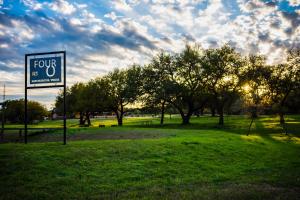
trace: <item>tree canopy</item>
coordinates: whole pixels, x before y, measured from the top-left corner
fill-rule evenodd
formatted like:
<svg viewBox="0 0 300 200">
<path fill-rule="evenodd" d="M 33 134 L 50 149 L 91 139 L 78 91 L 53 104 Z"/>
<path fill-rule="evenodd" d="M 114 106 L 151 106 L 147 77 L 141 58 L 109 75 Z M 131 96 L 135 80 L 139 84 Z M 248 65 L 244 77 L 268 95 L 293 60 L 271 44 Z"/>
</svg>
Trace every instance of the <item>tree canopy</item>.
<svg viewBox="0 0 300 200">
<path fill-rule="evenodd" d="M 143 108 L 150 107 L 161 110 L 161 125 L 163 122 L 166 107 L 176 109 L 182 119 L 182 124 L 188 124 L 192 115 L 204 112 L 205 108 L 210 108 L 213 116 L 217 110 L 219 118 L 219 125 L 224 125 L 224 113 L 229 112 L 233 106 L 240 106 L 239 112 L 243 112 L 242 103 L 253 119 L 258 116 L 258 109 L 262 112 L 268 108 L 272 107 L 272 112 L 280 114 L 282 124 L 284 121 L 283 115 L 292 104 L 299 101 L 293 100 L 288 96 L 299 99 L 298 95 L 300 86 L 300 69 L 299 64 L 300 50 L 294 49 L 289 51 L 285 62 L 274 65 L 266 65 L 267 56 L 255 55 L 243 56 L 232 47 L 226 44 L 219 48 L 204 49 L 198 45 L 187 45 L 180 53 L 172 54 L 162 51 L 153 57 L 149 64 L 139 66 L 134 64 L 126 68 L 114 70 L 105 75 L 100 76 L 86 83 L 77 83 L 67 89 L 67 102 L 69 114 L 80 113 L 80 124 L 90 123 L 89 115 L 99 112 L 114 112 L 119 125 L 123 125 L 123 117 L 129 105 Z M 56 99 L 56 109 L 60 111 L 62 103 L 62 93 Z"/>
<path fill-rule="evenodd" d="M 21 99 L 17 100 L 7 100 L 5 103 L 4 109 L 5 115 L 5 120 L 6 120 L 12 123 L 23 123 L 24 121 L 25 112 L 24 107 L 25 103 L 24 99 Z M 35 120 L 41 121 L 42 120 L 49 115 L 46 109 L 43 105 L 38 102 L 34 101 L 28 101 L 27 107 L 28 109 L 28 122 L 31 123 Z M 0 111 L 3 112 L 3 111 L 4 110 Z"/>
</svg>

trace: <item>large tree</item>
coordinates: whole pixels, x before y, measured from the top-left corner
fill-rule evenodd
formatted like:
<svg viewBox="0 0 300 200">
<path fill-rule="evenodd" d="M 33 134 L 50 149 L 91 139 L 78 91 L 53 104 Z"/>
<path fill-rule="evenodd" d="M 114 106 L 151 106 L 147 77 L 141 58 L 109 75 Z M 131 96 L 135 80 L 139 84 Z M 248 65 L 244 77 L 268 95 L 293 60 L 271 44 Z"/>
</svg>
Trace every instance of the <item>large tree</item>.
<svg viewBox="0 0 300 200">
<path fill-rule="evenodd" d="M 268 89 L 267 85 L 266 80 L 267 77 L 270 72 L 269 68 L 266 64 L 266 59 L 264 56 L 256 55 L 249 55 L 247 59 L 246 69 L 245 72 L 244 76 L 246 77 L 242 88 L 244 103 L 250 114 L 251 121 L 249 126 L 247 136 L 249 133 L 253 122 L 258 116 L 259 109 L 265 106 L 267 102 L 266 99 L 267 94 L 268 96 Z"/>
<path fill-rule="evenodd" d="M 88 84 L 81 83 L 77 83 L 66 89 L 66 108 L 67 112 L 69 115 L 73 115 L 77 113 L 79 113 L 80 118 L 79 119 L 79 125 L 85 125 L 86 121 L 88 126 L 90 126 L 91 125 L 90 120 L 90 113 L 92 109 L 93 104 L 92 104 L 94 99 L 93 99 L 91 95 L 94 94 Z M 60 113 L 61 115 L 63 112 L 63 92 L 62 90 L 58 96 L 57 96 L 55 104 L 56 112 Z"/>
<path fill-rule="evenodd" d="M 125 106 L 135 103 L 137 99 L 141 94 L 141 67 L 137 65 L 135 65 L 123 70 L 119 69 L 115 69 L 115 70 L 102 78 L 107 82 L 106 89 L 106 98 L 105 105 L 108 109 L 113 111 L 116 115 L 118 122 L 118 126 L 122 126 L 123 122 L 123 118 L 125 111 Z"/>
<path fill-rule="evenodd" d="M 291 93 L 299 88 L 300 84 L 300 49 L 293 49 L 288 52 L 287 61 L 286 63 L 271 66 L 271 73 L 267 78 L 267 82 L 269 89 L 270 93 L 269 97 L 271 98 L 275 111 L 277 111 L 280 117 L 280 123 L 283 127 L 284 131 L 287 133 L 284 116 L 286 108 L 285 109 L 285 104 L 288 98 Z"/>
<path fill-rule="evenodd" d="M 164 121 L 164 117 L 166 105 L 170 100 L 170 93 L 172 93 L 172 84 L 168 78 L 166 71 L 166 69 L 170 68 L 172 63 L 172 57 L 168 54 L 162 52 L 156 56 L 152 59 L 151 63 L 143 68 L 143 95 L 142 100 L 145 106 L 150 107 L 159 107 L 161 114 L 160 124 L 163 125 Z"/>
<path fill-rule="evenodd" d="M 170 102 L 179 112 L 182 118 L 182 124 L 189 124 L 191 115 L 200 109 L 204 106 L 208 99 L 208 94 L 205 85 L 204 76 L 204 72 L 201 60 L 203 59 L 203 49 L 198 46 L 199 45 L 191 46 L 187 45 L 182 53 L 178 54 L 174 57 L 173 70 L 171 67 L 169 70 L 169 75 L 175 86 L 174 94 L 170 100 Z"/>
<path fill-rule="evenodd" d="M 182 52 L 171 57 L 168 55 L 163 53 L 154 58 L 146 71 L 149 75 L 146 79 L 149 88 L 148 93 L 152 99 L 156 100 L 162 104 L 162 117 L 164 112 L 164 104 L 167 103 L 176 108 L 182 117 L 182 124 L 190 124 L 190 118 L 194 112 L 201 108 L 207 99 L 203 80 L 202 68 L 201 63 L 202 49 L 198 46 L 193 46 L 187 45 Z"/>
<path fill-rule="evenodd" d="M 207 88 L 210 92 L 214 99 L 214 102 L 219 115 L 219 125 L 224 125 L 224 107 L 230 102 L 232 102 L 232 98 L 236 97 L 236 93 L 239 91 L 240 87 L 244 80 L 243 74 L 244 72 L 243 68 L 245 63 L 241 55 L 235 51 L 236 50 L 228 45 L 225 45 L 220 48 L 214 49 L 206 49 L 203 58 L 201 61 L 204 71 L 203 79 Z"/>
</svg>

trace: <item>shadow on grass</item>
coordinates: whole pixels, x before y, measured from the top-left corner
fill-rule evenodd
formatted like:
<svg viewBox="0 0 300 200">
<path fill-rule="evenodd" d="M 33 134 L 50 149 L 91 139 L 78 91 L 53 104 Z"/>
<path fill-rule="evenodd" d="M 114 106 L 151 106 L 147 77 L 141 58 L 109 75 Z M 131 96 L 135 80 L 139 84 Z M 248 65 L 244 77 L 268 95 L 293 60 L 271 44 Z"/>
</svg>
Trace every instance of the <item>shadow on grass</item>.
<svg viewBox="0 0 300 200">
<path fill-rule="evenodd" d="M 245 116 L 225 116 L 225 124 L 222 126 L 218 125 L 218 117 L 203 116 L 205 117 L 195 117 L 191 118 L 191 124 L 186 125 L 182 125 L 180 118 L 177 118 L 166 120 L 166 124 L 162 125 L 159 124 L 159 119 L 155 118 L 146 119 L 146 121 L 151 123 L 144 124 L 145 119 L 142 119 L 128 122 L 122 127 L 107 127 L 103 128 L 93 127 L 83 127 L 81 128 L 69 127 L 67 135 L 71 140 L 96 139 L 116 139 L 157 138 L 161 135 L 163 137 L 167 136 L 165 129 L 184 130 L 200 130 L 221 131 L 241 135 L 247 135 L 248 130 L 251 119 Z M 262 116 L 255 120 L 250 131 L 250 135 L 258 135 L 265 138 L 274 140 L 273 135 L 283 135 L 283 130 L 279 123 L 278 117 L 273 116 Z M 32 136 L 29 136 L 31 141 L 60 141 L 62 138 L 62 132 L 56 131 L 43 133 L 38 133 Z M 300 136 L 300 121 L 298 116 L 288 116 L 286 119 L 288 132 L 291 136 L 298 137 Z M 5 142 L 23 142 L 23 138 L 16 134 L 9 133 L 4 137 L 9 140 Z M 151 131 L 151 129 L 155 129 L 155 131 Z"/>
<path fill-rule="evenodd" d="M 300 128 L 300 122 L 295 119 L 289 118 L 289 119 L 286 123 L 287 130 L 288 134 L 286 135 L 283 128 L 278 121 L 277 119 L 276 121 L 268 120 L 267 122 L 263 120 L 256 120 L 255 122 L 256 130 L 258 130 L 255 134 L 267 140 L 271 140 L 280 143 L 283 141 L 288 142 L 298 142 L 300 134 L 299 132 Z"/>
<path fill-rule="evenodd" d="M 214 117 L 206 117 L 205 122 L 207 123 L 200 122 L 192 123 L 187 125 L 183 125 L 179 123 L 170 123 L 162 125 L 156 124 L 145 125 L 139 124 L 130 124 L 125 127 L 143 128 L 164 129 L 172 129 L 193 130 L 222 130 L 227 132 L 234 133 L 242 135 L 246 135 L 247 134 L 251 119 L 246 117 L 241 117 L 225 118 L 225 123 L 222 127 L 216 123 L 218 118 Z M 252 126 L 250 131 L 250 135 L 253 134 L 267 137 L 271 138 L 270 134 L 284 134 L 283 128 L 279 123 L 279 119 L 274 116 L 268 117 L 262 116 L 264 117 L 257 118 L 254 122 Z M 298 137 L 300 136 L 300 122 L 298 117 L 287 117 L 286 124 L 287 129 L 289 134 Z"/>
<path fill-rule="evenodd" d="M 162 125 L 159 124 L 157 119 L 154 119 L 150 120 L 152 123 L 146 125 L 140 122 L 137 122 L 129 123 L 125 125 L 126 127 L 145 128 L 169 129 L 195 129 L 199 130 L 214 129 L 227 129 L 238 128 L 242 129 L 247 127 L 245 125 L 245 127 L 239 123 L 241 120 L 244 121 L 245 119 L 240 117 L 239 119 L 229 118 L 225 119 L 225 124 L 222 126 L 218 125 L 218 117 L 200 117 L 198 118 L 191 118 L 191 120 L 190 124 L 181 124 L 181 120 L 176 118 L 176 122 L 174 121 L 165 120 L 167 121 Z M 242 124 L 245 124 L 245 122 L 242 122 Z M 238 122 L 234 122 L 236 121 L 240 121 Z M 230 123 L 233 122 L 235 123 Z"/>
</svg>

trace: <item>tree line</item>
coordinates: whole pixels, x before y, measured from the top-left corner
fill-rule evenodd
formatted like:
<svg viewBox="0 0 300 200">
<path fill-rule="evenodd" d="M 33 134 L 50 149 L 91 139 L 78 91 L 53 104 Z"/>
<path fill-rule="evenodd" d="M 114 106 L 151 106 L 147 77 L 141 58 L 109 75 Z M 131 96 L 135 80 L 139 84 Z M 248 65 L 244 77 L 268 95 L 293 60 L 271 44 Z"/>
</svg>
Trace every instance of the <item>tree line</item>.
<svg viewBox="0 0 300 200">
<path fill-rule="evenodd" d="M 12 123 L 23 123 L 25 118 L 25 103 L 24 99 L 17 99 L 15 100 L 8 100 L 4 102 L 3 103 L 2 108 L 0 112 L 0 116 L 4 115 L 3 119 L 1 116 L 1 120 L 4 120 L 5 123 L 9 122 Z M 27 104 L 28 112 L 28 123 L 33 123 L 35 120 L 40 121 L 44 120 L 44 118 L 49 116 L 49 113 L 45 107 L 45 106 L 38 102 L 29 100 Z"/>
<path fill-rule="evenodd" d="M 266 56 L 258 55 L 243 56 L 232 47 L 226 44 L 219 48 L 204 49 L 197 45 L 186 45 L 185 49 L 179 53 L 173 54 L 163 51 L 153 57 L 149 63 L 143 66 L 135 64 L 125 69 L 115 69 L 107 74 L 91 80 L 86 83 L 79 82 L 67 88 L 66 97 L 68 114 L 80 113 L 79 124 L 91 125 L 90 116 L 95 113 L 104 112 L 114 112 L 119 125 L 123 125 L 123 117 L 129 105 L 139 107 L 140 109 L 153 108 L 159 109 L 161 114 L 161 124 L 163 124 L 166 107 L 174 109 L 179 113 L 182 119 L 182 124 L 189 124 L 192 115 L 201 112 L 205 109 L 210 109 L 212 114 L 218 113 L 219 125 L 224 125 L 224 111 L 228 112 L 237 101 L 243 102 L 240 106 L 246 109 L 250 114 L 252 121 L 262 112 L 280 114 L 280 124 L 284 125 L 284 114 L 289 110 L 299 109 L 300 67 L 300 49 L 290 49 L 284 63 L 273 65 L 268 65 Z M 63 101 L 63 93 L 61 92 L 56 99 L 55 107 L 57 112 L 62 111 Z"/>
</svg>

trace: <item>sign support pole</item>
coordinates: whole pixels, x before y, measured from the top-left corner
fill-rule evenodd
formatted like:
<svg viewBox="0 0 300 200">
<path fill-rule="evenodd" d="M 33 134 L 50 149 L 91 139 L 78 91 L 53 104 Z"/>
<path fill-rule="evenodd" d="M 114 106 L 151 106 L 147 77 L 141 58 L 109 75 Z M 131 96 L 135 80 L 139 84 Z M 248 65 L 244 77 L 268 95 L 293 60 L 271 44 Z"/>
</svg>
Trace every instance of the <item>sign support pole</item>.
<svg viewBox="0 0 300 200">
<path fill-rule="evenodd" d="M 65 50 L 63 56 L 64 54 L 64 101 L 63 99 L 64 107 L 64 145 L 66 145 L 66 53 Z"/>
<path fill-rule="evenodd" d="M 26 65 L 25 70 L 25 102 L 24 100 L 25 106 L 24 112 L 25 114 L 24 118 L 25 130 L 25 136 L 24 141 L 26 145 L 27 143 L 27 124 L 28 120 L 27 117 L 28 119 L 27 110 L 27 55 L 25 55 L 25 67 Z"/>
<path fill-rule="evenodd" d="M 1 125 L 2 129 L 1 130 L 1 134 L 0 141 L 3 141 L 4 139 L 4 129 L 5 113 L 5 103 L 6 105 L 5 100 L 5 92 L 6 92 L 5 88 L 5 84 L 4 82 L 3 91 L 3 95 L 2 110 L 2 116 Z"/>
</svg>

